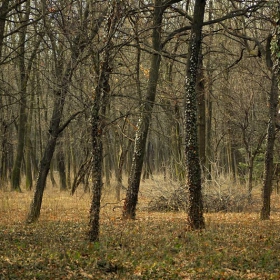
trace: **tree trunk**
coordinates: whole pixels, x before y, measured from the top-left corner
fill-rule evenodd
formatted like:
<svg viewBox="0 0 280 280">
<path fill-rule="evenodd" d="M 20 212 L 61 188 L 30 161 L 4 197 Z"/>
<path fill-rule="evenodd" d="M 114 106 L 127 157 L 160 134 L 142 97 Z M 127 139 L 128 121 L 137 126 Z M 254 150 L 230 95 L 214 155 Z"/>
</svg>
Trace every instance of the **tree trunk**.
<svg viewBox="0 0 280 280">
<path fill-rule="evenodd" d="M 5 27 L 6 21 L 6 17 L 8 12 L 9 2 L 11 0 L 3 0 L 0 9 L 0 63 L 1 65 L 2 57 L 2 49 L 4 38 Z"/>
<path fill-rule="evenodd" d="M 88 42 L 85 42 L 82 38 L 83 33 L 87 28 L 89 12 L 89 5 L 87 4 L 84 11 L 83 27 L 73 40 L 71 57 L 67 63 L 65 71 L 63 71 L 63 65 L 64 63 L 63 58 L 60 58 L 56 71 L 57 77 L 61 84 L 55 92 L 55 98 L 49 130 L 49 136 L 43 156 L 40 165 L 38 177 L 36 184 L 36 188 L 33 199 L 30 206 L 30 210 L 27 218 L 27 222 L 30 223 L 37 221 L 39 217 L 46 180 L 55 148 L 57 139 L 59 135 L 66 127 L 75 116 L 76 114 L 71 117 L 64 124 L 60 126 L 61 119 L 62 119 L 65 100 L 68 92 L 74 71 L 78 65 L 79 61 L 78 59 L 80 55 L 84 50 Z M 92 40 L 96 35 L 103 20 L 103 14 L 98 19 L 92 31 Z M 55 58 L 59 58 L 55 55 L 61 55 L 56 53 L 55 43 L 53 42 L 54 49 L 53 50 Z M 53 34 L 49 33 L 52 42 Z"/>
<path fill-rule="evenodd" d="M 185 115 L 186 146 L 185 152 L 186 156 L 187 180 L 187 184 L 189 193 L 188 222 L 190 229 L 201 229 L 205 227 L 205 224 L 203 214 L 203 208 L 201 188 L 201 174 L 199 158 L 197 119 L 197 94 L 196 89 L 197 75 L 198 59 L 201 46 L 202 36 L 202 29 L 206 0 L 196 0 L 195 3 L 193 20 L 191 32 L 191 37 L 189 45 L 189 50 L 187 66 L 186 83 Z"/>
<path fill-rule="evenodd" d="M 110 4 L 110 11 L 107 24 L 107 38 L 106 45 L 103 52 L 103 58 L 100 64 L 99 76 L 92 107 L 91 122 L 92 150 L 93 163 L 92 172 L 93 185 L 92 188 L 92 198 L 90 210 L 89 229 L 88 235 L 90 243 L 98 241 L 99 237 L 100 202 L 103 183 L 102 181 L 103 153 L 103 143 L 102 139 L 105 122 L 104 118 L 108 101 L 108 95 L 110 91 L 109 77 L 112 70 L 111 67 L 111 51 L 112 42 L 111 40 L 114 36 L 118 24 L 122 14 L 122 5 L 117 1 Z"/>
<path fill-rule="evenodd" d="M 200 52 L 198 60 L 197 82 L 196 87 L 197 94 L 198 114 L 198 139 L 199 155 L 202 173 L 203 177 L 207 176 L 206 175 L 206 112 L 205 91 L 205 79 L 203 67 L 203 58 L 201 52 Z"/>
<path fill-rule="evenodd" d="M 58 135 L 53 133 L 49 137 L 47 145 L 45 149 L 43 157 L 40 163 L 38 178 L 37 178 L 35 191 L 33 199 L 31 203 L 30 208 L 27 219 L 27 223 L 31 223 L 37 221 L 40 215 L 41 206 L 42 202 L 43 194 L 45 187 L 46 183 L 46 179 L 49 171 L 50 165 L 51 160 L 55 149 L 56 142 Z"/>
<path fill-rule="evenodd" d="M 276 132 L 275 131 L 276 119 L 278 111 L 277 107 L 278 103 L 278 79 L 280 74 L 279 69 L 274 69 L 276 71 L 272 73 L 272 83 L 270 95 L 269 100 L 269 116 L 270 114 L 267 132 L 267 140 L 265 158 L 264 177 L 262 195 L 262 207 L 260 217 L 262 220 L 266 220 L 270 218 L 270 208 L 273 174 L 273 155 Z M 276 64 L 274 68 L 279 68 Z M 276 72 L 278 70 L 278 75 Z M 279 42 L 280 44 L 280 39 Z"/>
<path fill-rule="evenodd" d="M 65 83 L 60 93 L 57 93 L 50 125 L 49 136 L 43 156 L 40 163 L 38 177 L 36 183 L 35 191 L 33 199 L 31 203 L 30 208 L 27 219 L 27 223 L 31 223 L 37 221 L 40 215 L 41 205 L 47 177 L 50 167 L 51 162 L 55 148 L 58 136 L 61 131 L 60 127 L 59 127 L 63 112 L 64 104 L 69 85 L 69 84 L 65 79 Z"/>
<path fill-rule="evenodd" d="M 262 195 L 262 207 L 260 217 L 262 220 L 266 220 L 270 218 L 270 204 L 272 188 L 273 172 L 273 155 L 276 133 L 275 129 L 278 112 L 278 98 L 280 82 L 279 80 L 280 74 L 280 2 L 277 5 L 277 14 L 275 30 L 274 35 L 273 42 L 270 42 L 270 49 L 268 46 L 267 60 L 266 60 L 268 68 L 273 60 L 272 75 L 272 79 L 271 90 L 269 96 L 269 121 L 267 131 L 267 143 L 265 157 L 264 177 Z"/>
<path fill-rule="evenodd" d="M 95 91 L 94 101 L 92 109 L 92 116 L 91 120 L 92 130 L 92 153 L 93 159 L 92 176 L 93 180 L 92 193 L 92 198 L 90 210 L 89 233 L 89 240 L 92 242 L 98 241 L 99 237 L 99 226 L 100 206 L 101 194 L 103 183 L 102 179 L 103 171 L 102 173 L 103 161 L 103 143 L 102 139 L 104 126 L 104 118 L 106 110 L 106 102 L 110 89 L 109 81 L 110 69 L 109 62 L 110 64 L 110 48 L 109 43 L 105 50 L 104 59 L 101 64 L 100 62 L 101 67 L 99 77 L 98 84 Z"/>
<path fill-rule="evenodd" d="M 147 137 L 153 106 L 155 99 L 158 80 L 161 57 L 160 53 L 161 49 L 161 28 L 162 20 L 164 9 L 162 6 L 162 1 L 158 0 L 155 0 L 154 4 L 153 17 L 153 24 L 152 43 L 154 51 L 151 58 L 151 63 L 149 75 L 149 79 L 147 93 L 146 97 L 141 106 L 141 115 L 138 122 L 137 127 L 137 133 L 136 131 L 134 150 L 132 165 L 129 178 L 128 187 L 124 204 L 123 209 L 123 218 L 128 219 L 135 219 L 136 213 L 136 207 L 138 199 L 138 195 L 142 169 L 144 156 Z"/>
<path fill-rule="evenodd" d="M 60 190 L 64 191 L 67 190 L 66 173 L 65 161 L 65 157 L 64 152 L 60 143 L 60 146 L 57 153 L 57 159 L 58 169 L 60 181 Z"/>
<path fill-rule="evenodd" d="M 99 114 L 100 114 L 100 100 L 102 92 L 101 81 L 100 81 L 95 93 L 95 97 L 94 104 L 92 110 L 92 151 L 93 161 L 92 176 L 93 180 L 92 193 L 92 198 L 90 210 L 89 233 L 89 240 L 92 242 L 98 241 L 99 237 L 99 227 L 100 205 L 101 193 L 103 184 L 102 179 L 102 157 L 103 153 L 102 148 L 102 134 L 103 128 Z"/>
<path fill-rule="evenodd" d="M 11 179 L 11 186 L 12 190 L 21 191 L 20 185 L 21 181 L 21 167 L 23 159 L 24 153 L 25 137 L 26 133 L 27 117 L 26 109 L 27 99 L 27 92 L 26 87 L 27 89 L 28 75 L 27 70 L 25 64 L 25 54 L 27 27 L 26 23 L 25 26 L 21 28 L 21 32 L 19 34 L 19 59 L 20 81 L 20 103 L 19 116 L 18 133 L 18 137 L 16 153 L 15 161 L 13 167 Z M 27 5 L 26 10 L 24 14 L 19 13 L 19 20 L 22 22 L 28 22 L 29 18 L 30 10 L 30 1 L 27 1 L 26 4 Z"/>
</svg>

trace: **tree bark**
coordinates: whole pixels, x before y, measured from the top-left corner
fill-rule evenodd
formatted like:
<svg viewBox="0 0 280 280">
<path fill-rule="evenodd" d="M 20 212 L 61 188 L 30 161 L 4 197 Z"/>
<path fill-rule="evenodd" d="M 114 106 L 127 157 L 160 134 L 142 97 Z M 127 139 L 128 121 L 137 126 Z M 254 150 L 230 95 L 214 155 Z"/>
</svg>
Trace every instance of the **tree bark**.
<svg viewBox="0 0 280 280">
<path fill-rule="evenodd" d="M 275 129 L 277 113 L 278 113 L 278 85 L 279 73 L 280 75 L 279 69 L 274 69 L 272 76 L 272 82 L 270 94 L 269 99 L 269 121 L 267 131 L 267 139 L 265 157 L 264 177 L 262 195 L 262 205 L 261 212 L 260 216 L 261 220 L 266 220 L 270 218 L 270 214 L 271 194 L 272 190 L 273 170 L 273 156 L 274 146 L 276 134 Z M 278 68 L 279 66 L 275 64 L 275 68 Z M 275 72 L 278 71 L 278 74 Z M 280 39 L 279 42 L 280 44 Z"/>
<path fill-rule="evenodd" d="M 205 225 L 203 214 L 203 208 L 201 188 L 201 172 L 199 158 L 197 119 L 197 94 L 196 90 L 198 61 L 202 38 L 202 28 L 205 9 L 206 0 L 196 0 L 195 2 L 194 13 L 191 32 L 191 38 L 189 44 L 189 50 L 187 66 L 186 81 L 185 113 L 186 148 L 185 149 L 187 176 L 187 185 L 189 193 L 188 220 L 188 226 L 192 229 L 203 229 Z"/>
<path fill-rule="evenodd" d="M 104 126 L 104 118 L 106 110 L 106 102 L 110 89 L 109 81 L 110 71 L 110 48 L 109 43 L 104 52 L 104 59 L 100 64 L 101 66 L 98 83 L 95 92 L 94 100 L 92 108 L 91 126 L 92 140 L 92 153 L 93 159 L 92 176 L 93 180 L 92 193 L 92 198 L 90 210 L 89 233 L 89 240 L 92 242 L 98 241 L 99 237 L 99 229 L 100 207 L 101 194 L 102 190 L 103 183 L 102 179 L 103 171 L 102 173 L 103 161 L 103 143 L 102 139 Z"/>
<path fill-rule="evenodd" d="M 20 83 L 20 105 L 19 116 L 18 133 L 18 137 L 16 153 L 15 161 L 13 167 L 11 178 L 11 190 L 21 191 L 20 185 L 21 181 L 21 167 L 23 159 L 24 153 L 25 140 L 27 120 L 26 106 L 27 104 L 27 85 L 29 74 L 27 71 L 25 64 L 26 63 L 25 54 L 26 50 L 25 49 L 26 45 L 27 25 L 24 25 L 19 35 L 19 57 Z M 22 22 L 28 22 L 29 18 L 30 10 L 30 1 L 26 1 L 26 11 L 23 15 L 19 12 L 19 20 Z"/>
<path fill-rule="evenodd" d="M 62 117 L 65 100 L 69 85 L 69 80 L 71 76 L 64 77 L 64 85 L 61 90 L 61 92 L 57 92 L 52 116 L 50 124 L 48 141 L 47 142 L 46 147 L 44 151 L 43 156 L 40 162 L 38 177 L 36 183 L 35 191 L 33 199 L 31 203 L 30 208 L 27 219 L 27 223 L 32 223 L 38 220 L 40 213 L 43 195 L 46 183 L 46 179 L 49 171 L 51 162 L 54 152 L 58 136 L 61 131 L 59 126 Z"/>
<path fill-rule="evenodd" d="M 66 175 L 65 158 L 64 151 L 62 145 L 62 143 L 59 143 L 59 145 L 57 153 L 57 163 L 59 175 L 60 185 L 60 190 L 62 191 L 66 191 L 67 189 Z"/>
<path fill-rule="evenodd" d="M 198 60 L 197 82 L 196 86 L 196 90 L 198 109 L 198 139 L 199 155 L 202 173 L 203 177 L 205 178 L 207 173 L 206 166 L 206 113 L 205 82 L 205 78 L 203 66 L 203 60 L 202 53 L 200 52 Z"/>
<path fill-rule="evenodd" d="M 103 57 L 100 63 L 99 62 L 100 67 L 97 88 L 96 86 L 94 99 L 92 107 L 91 118 L 92 153 L 93 160 L 92 173 L 93 184 L 92 189 L 92 198 L 89 216 L 90 216 L 89 223 L 89 230 L 88 234 L 90 243 L 98 241 L 99 237 L 100 203 L 103 183 L 102 178 L 103 174 L 102 170 L 103 164 L 103 132 L 105 124 L 104 118 L 108 101 L 108 95 L 110 91 L 110 87 L 109 80 L 111 71 L 112 73 L 111 64 L 112 39 L 116 31 L 117 26 L 122 15 L 122 6 L 118 1 L 114 1 L 110 7 L 110 9 L 107 24 L 107 37 L 109 39 L 105 42 L 105 46 L 103 52 Z"/>
<path fill-rule="evenodd" d="M 280 2 L 277 5 L 277 21 L 274 32 L 274 38 L 269 39 L 270 44 L 270 48 L 267 48 L 266 60 L 268 68 L 271 64 L 271 61 L 273 61 L 272 74 L 272 79 L 271 90 L 269 96 L 269 119 L 267 131 L 267 143 L 265 157 L 264 177 L 262 195 L 262 207 L 260 215 L 261 220 L 268 220 L 270 217 L 270 208 L 272 187 L 273 173 L 274 166 L 273 161 L 273 156 L 274 146 L 276 135 L 276 123 L 278 112 L 278 98 L 280 82 L 280 38 Z"/>
<path fill-rule="evenodd" d="M 151 58 L 151 62 L 147 94 L 141 106 L 141 114 L 137 126 L 132 165 L 130 173 L 127 192 L 123 208 L 123 218 L 128 219 L 135 219 L 136 215 L 136 207 L 138 200 L 138 195 L 144 156 L 147 137 L 151 116 L 156 95 L 156 90 L 158 81 L 161 56 L 161 27 L 164 9 L 160 0 L 154 0 L 153 19 L 152 45 L 154 51 Z"/>
<path fill-rule="evenodd" d="M 5 27 L 6 21 L 6 17 L 8 13 L 9 1 L 10 0 L 3 0 L 0 9 L 0 63 L 1 65 L 2 57 L 2 50 L 4 38 Z"/>
<path fill-rule="evenodd" d="M 79 62 L 79 57 L 86 47 L 86 42 L 82 41 L 83 30 L 87 28 L 89 6 L 87 4 L 84 13 L 83 27 L 73 40 L 72 51 L 71 57 L 67 64 L 64 73 L 62 70 L 63 61 L 60 61 L 57 70 L 57 75 L 61 83 L 59 87 L 55 92 L 55 99 L 49 130 L 49 135 L 45 150 L 43 154 L 43 157 L 40 163 L 39 172 L 36 184 L 36 188 L 33 199 L 31 203 L 27 219 L 27 223 L 31 223 L 37 221 L 40 215 L 40 213 L 43 195 L 46 184 L 46 180 L 55 148 L 57 139 L 59 135 L 76 115 L 74 115 L 60 127 L 60 124 L 63 114 L 65 99 L 69 89 L 73 74 Z M 99 29 L 100 24 L 104 18 L 102 14 L 97 21 L 95 27 L 92 31 L 92 39 L 95 37 Z M 52 39 L 52 34 L 49 35 Z"/>
</svg>

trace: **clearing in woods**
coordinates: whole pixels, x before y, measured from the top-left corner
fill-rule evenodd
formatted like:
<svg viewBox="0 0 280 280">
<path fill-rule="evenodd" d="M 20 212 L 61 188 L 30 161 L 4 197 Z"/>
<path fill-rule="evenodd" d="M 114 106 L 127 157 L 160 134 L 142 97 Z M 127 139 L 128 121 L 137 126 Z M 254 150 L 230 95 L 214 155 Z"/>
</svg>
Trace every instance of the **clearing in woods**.
<svg viewBox="0 0 280 280">
<path fill-rule="evenodd" d="M 170 212 L 166 213 L 150 212 L 140 207 L 137 216 L 137 220 L 127 222 L 120 219 L 122 211 L 118 208 L 113 212 L 113 204 L 106 204 L 106 201 L 114 201 L 110 195 L 104 196 L 101 218 L 100 242 L 92 244 L 87 241 L 86 234 L 88 219 L 88 212 L 90 205 L 90 194 L 84 194 L 81 189 L 74 196 L 70 196 L 68 192 L 60 192 L 54 188 L 48 187 L 44 196 L 41 215 L 38 223 L 29 225 L 24 223 L 33 192 L 18 193 L 0 191 L 0 279 L 280 279 L 280 209 L 279 196 L 273 194 L 271 221 L 259 221 L 260 193 L 255 194 L 256 202 L 250 210 L 243 213 L 213 213 L 205 214 L 206 224 L 206 230 L 195 232 L 186 231 L 186 214 L 181 212 Z M 140 204 L 144 205 L 149 200 L 143 191 L 140 195 Z"/>
</svg>

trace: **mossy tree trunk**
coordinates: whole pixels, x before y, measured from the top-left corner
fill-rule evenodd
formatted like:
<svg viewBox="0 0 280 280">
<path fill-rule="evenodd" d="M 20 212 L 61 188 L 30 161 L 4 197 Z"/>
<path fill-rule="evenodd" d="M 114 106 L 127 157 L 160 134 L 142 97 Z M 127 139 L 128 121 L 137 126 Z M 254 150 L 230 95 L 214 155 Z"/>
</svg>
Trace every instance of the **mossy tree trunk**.
<svg viewBox="0 0 280 280">
<path fill-rule="evenodd" d="M 102 177 L 103 173 L 103 132 L 105 125 L 105 115 L 108 102 L 108 97 L 110 90 L 109 78 L 112 71 L 111 65 L 112 56 L 111 54 L 113 45 L 112 40 L 119 24 L 122 19 L 122 4 L 118 1 L 113 1 L 111 4 L 108 16 L 106 38 L 108 38 L 105 42 L 105 46 L 101 54 L 100 67 L 98 75 L 98 81 L 95 92 L 93 103 L 91 110 L 91 126 L 92 148 L 92 178 L 93 182 L 92 189 L 92 196 L 89 219 L 89 229 L 88 236 L 90 242 L 95 242 L 99 240 L 100 203 L 103 183 Z"/>
<path fill-rule="evenodd" d="M 203 208 L 201 188 L 201 173 L 199 157 L 198 139 L 197 116 L 197 94 L 196 90 L 197 76 L 198 60 L 201 47 L 203 22 L 206 0 L 196 0 L 195 2 L 193 19 L 191 32 L 191 36 L 189 44 L 189 49 L 187 66 L 186 81 L 185 113 L 185 130 L 186 134 L 185 145 L 186 164 L 187 174 L 187 184 L 189 195 L 188 220 L 188 226 L 192 229 L 201 229 L 205 227 L 205 224 L 203 214 Z"/>
</svg>

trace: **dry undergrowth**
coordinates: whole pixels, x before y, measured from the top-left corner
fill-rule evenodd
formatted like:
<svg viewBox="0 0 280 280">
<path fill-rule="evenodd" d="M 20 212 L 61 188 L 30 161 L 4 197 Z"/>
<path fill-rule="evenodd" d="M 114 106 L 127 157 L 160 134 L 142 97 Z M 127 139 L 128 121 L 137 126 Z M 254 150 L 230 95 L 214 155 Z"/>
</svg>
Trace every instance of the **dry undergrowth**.
<svg viewBox="0 0 280 280">
<path fill-rule="evenodd" d="M 27 226 L 24 222 L 33 193 L 27 192 L 20 193 L 0 192 L 0 279 L 280 279 L 280 208 L 279 197 L 273 194 L 271 221 L 260 221 L 258 211 L 259 205 L 254 204 L 252 210 L 245 213 L 217 213 L 205 214 L 206 230 L 198 232 L 185 232 L 186 215 L 181 212 L 174 212 L 162 213 L 145 211 L 145 207 L 150 199 L 151 189 L 155 190 L 155 181 L 149 180 L 143 184 L 137 220 L 126 222 L 120 219 L 121 213 L 120 209 L 112 210 L 115 204 L 106 204 L 114 202 L 109 191 L 105 192 L 102 203 L 100 243 L 90 244 L 86 239 L 86 234 L 90 201 L 90 194 L 85 194 L 80 190 L 72 197 L 66 192 L 60 192 L 56 189 L 48 187 L 44 196 L 40 220 L 35 224 Z"/>
</svg>

